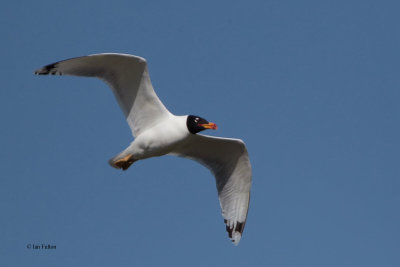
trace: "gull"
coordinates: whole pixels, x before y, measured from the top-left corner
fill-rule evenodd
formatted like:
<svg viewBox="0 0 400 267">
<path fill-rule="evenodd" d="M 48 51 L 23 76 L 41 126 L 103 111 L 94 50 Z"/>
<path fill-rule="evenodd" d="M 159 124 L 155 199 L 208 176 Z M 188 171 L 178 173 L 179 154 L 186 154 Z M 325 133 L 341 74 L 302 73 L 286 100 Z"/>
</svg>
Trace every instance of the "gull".
<svg viewBox="0 0 400 267">
<path fill-rule="evenodd" d="M 68 75 L 90 77 L 96 77 L 106 82 L 111 88 L 122 110 L 131 129 L 134 139 L 127 148 L 108 161 L 111 166 L 118 169 L 126 170 L 136 161 L 168 154 L 191 159 L 207 167 L 215 177 L 217 190 L 223 217 L 229 237 L 234 244 L 238 245 L 244 229 L 248 213 L 252 175 L 251 165 L 246 147 L 243 141 L 239 139 L 217 137 L 198 134 L 200 132 L 207 129 L 217 130 L 217 125 L 199 116 L 193 115 L 177 116 L 170 113 L 157 96 L 151 83 L 146 60 L 141 57 L 127 54 L 111 53 L 102 53 L 68 59 L 47 65 L 34 72 L 39 75 Z"/>
</svg>

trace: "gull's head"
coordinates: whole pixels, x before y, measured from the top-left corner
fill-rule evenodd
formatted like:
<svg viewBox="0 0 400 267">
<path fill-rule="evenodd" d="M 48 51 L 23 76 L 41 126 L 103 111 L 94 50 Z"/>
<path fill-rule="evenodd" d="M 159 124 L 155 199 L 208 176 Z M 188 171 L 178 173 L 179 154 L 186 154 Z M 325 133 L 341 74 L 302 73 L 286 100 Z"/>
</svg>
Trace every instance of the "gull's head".
<svg viewBox="0 0 400 267">
<path fill-rule="evenodd" d="M 215 130 L 217 129 L 217 125 L 215 123 L 209 122 L 203 118 L 193 115 L 189 115 L 187 118 L 187 123 L 186 121 L 187 127 L 190 133 L 195 134 L 199 132 L 207 129 L 211 129 Z"/>
</svg>

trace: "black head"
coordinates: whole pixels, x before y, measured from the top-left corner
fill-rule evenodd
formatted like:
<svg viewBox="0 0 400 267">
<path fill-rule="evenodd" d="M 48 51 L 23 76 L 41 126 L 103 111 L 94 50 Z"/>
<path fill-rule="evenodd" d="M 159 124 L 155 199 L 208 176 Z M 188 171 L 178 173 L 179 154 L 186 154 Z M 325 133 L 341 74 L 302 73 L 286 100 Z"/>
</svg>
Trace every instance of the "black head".
<svg viewBox="0 0 400 267">
<path fill-rule="evenodd" d="M 206 120 L 198 116 L 190 115 L 187 118 L 187 127 L 190 133 L 195 134 L 201 131 L 208 129 L 212 129 L 216 130 L 217 129 L 217 125 L 214 123 L 209 122 Z"/>
</svg>

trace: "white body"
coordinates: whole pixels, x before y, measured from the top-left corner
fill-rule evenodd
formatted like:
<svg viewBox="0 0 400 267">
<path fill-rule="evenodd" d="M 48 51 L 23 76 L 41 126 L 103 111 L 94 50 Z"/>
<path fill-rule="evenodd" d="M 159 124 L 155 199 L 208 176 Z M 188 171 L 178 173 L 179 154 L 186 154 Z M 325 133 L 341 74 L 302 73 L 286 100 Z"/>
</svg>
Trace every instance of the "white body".
<svg viewBox="0 0 400 267">
<path fill-rule="evenodd" d="M 160 156 L 168 154 L 172 152 L 186 141 L 191 134 L 189 132 L 186 127 L 186 122 L 187 116 L 175 116 L 170 113 L 168 120 L 164 120 L 155 125 L 150 128 L 145 130 L 138 136 L 134 140 L 116 159 L 124 157 L 129 154 L 132 154 L 135 160 L 140 160 L 152 157 Z"/>
</svg>

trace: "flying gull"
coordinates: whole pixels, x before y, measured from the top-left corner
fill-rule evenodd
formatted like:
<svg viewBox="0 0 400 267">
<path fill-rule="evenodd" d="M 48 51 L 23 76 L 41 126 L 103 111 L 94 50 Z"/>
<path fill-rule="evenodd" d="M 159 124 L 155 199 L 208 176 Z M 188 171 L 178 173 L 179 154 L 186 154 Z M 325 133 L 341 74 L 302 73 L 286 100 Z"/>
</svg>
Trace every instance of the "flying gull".
<svg viewBox="0 0 400 267">
<path fill-rule="evenodd" d="M 239 139 L 216 137 L 198 134 L 200 132 L 207 129 L 217 130 L 217 125 L 199 116 L 192 115 L 176 116 L 169 112 L 157 96 L 152 86 L 149 75 L 146 60 L 140 57 L 126 54 L 106 53 L 73 58 L 47 65 L 34 72 L 39 75 L 67 75 L 91 77 L 96 77 L 106 82 L 111 88 L 122 110 L 131 129 L 134 139 L 128 147 L 109 161 L 110 165 L 118 169 L 127 170 L 135 161 L 168 154 L 195 160 L 209 169 L 215 177 L 218 194 L 226 229 L 232 242 L 237 245 L 241 238 L 246 222 L 249 204 L 252 172 L 247 150 L 243 141 Z"/>
</svg>

